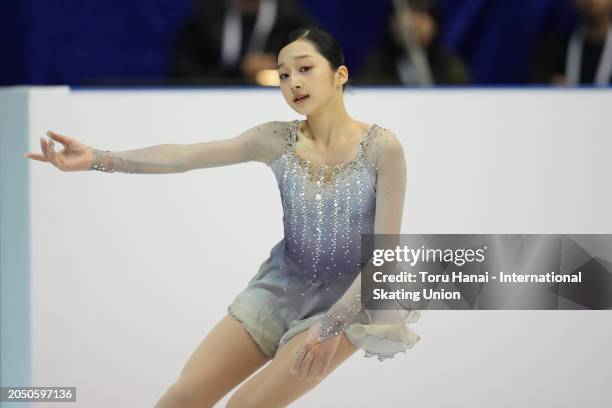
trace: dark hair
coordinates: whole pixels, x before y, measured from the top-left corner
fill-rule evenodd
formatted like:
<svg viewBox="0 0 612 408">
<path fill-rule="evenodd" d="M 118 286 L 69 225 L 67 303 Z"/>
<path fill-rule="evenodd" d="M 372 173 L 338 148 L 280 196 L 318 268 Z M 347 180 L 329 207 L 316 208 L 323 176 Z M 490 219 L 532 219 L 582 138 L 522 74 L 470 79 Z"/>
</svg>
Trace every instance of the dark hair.
<svg viewBox="0 0 612 408">
<path fill-rule="evenodd" d="M 337 41 L 329 32 L 317 27 L 306 27 L 296 29 L 290 32 L 286 35 L 278 49 L 277 54 L 287 45 L 297 40 L 306 40 L 312 43 L 317 51 L 319 53 L 327 60 L 334 71 L 336 71 L 341 65 L 345 65 L 344 56 L 341 47 Z M 343 86 L 343 90 L 345 89 L 350 80 L 350 78 Z"/>
</svg>

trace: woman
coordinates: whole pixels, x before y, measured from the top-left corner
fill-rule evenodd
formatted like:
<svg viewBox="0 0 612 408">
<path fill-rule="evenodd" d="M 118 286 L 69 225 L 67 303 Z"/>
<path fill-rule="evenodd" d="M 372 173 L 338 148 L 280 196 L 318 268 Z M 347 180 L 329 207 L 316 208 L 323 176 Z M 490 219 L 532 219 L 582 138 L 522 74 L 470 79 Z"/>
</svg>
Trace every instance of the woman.
<svg viewBox="0 0 612 408">
<path fill-rule="evenodd" d="M 351 119 L 345 108 L 342 94 L 349 78 L 341 50 L 334 38 L 320 29 L 308 28 L 291 31 L 278 52 L 278 71 L 281 91 L 288 104 L 297 112 L 306 116 L 306 121 L 266 122 L 230 139 L 185 145 L 162 145 L 121 152 L 101 151 L 82 144 L 73 138 L 49 132 L 50 141 L 41 140 L 42 155 L 28 152 L 27 157 L 51 163 L 64 171 L 91 170 L 134 173 L 173 173 L 255 160 L 267 164 L 277 179 L 283 207 L 284 237 L 272 250 L 268 259 L 228 308 L 228 314 L 212 330 L 193 353 L 178 378 L 157 404 L 158 408 L 212 406 L 228 392 L 269 361 L 268 365 L 247 381 L 233 395 L 226 406 L 243 408 L 252 406 L 275 407 L 288 405 L 310 390 L 359 348 L 364 348 L 367 357 L 375 355 L 381 360 L 413 346 L 420 338 L 405 325 L 418 319 L 419 310 L 371 311 L 361 307 L 360 234 L 399 234 L 407 179 L 402 146 L 391 131 Z M 66 146 L 62 152 L 54 151 L 54 140 Z"/>
</svg>

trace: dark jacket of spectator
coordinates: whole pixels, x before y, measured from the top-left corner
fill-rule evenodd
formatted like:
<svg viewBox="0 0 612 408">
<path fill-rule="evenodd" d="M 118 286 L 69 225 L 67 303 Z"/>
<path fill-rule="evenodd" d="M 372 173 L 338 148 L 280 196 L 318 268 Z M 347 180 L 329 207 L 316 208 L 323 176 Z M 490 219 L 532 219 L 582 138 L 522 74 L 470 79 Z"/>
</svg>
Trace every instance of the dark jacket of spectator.
<svg viewBox="0 0 612 408">
<path fill-rule="evenodd" d="M 441 43 L 438 33 L 440 21 L 439 13 L 433 3 L 422 1 L 423 5 L 419 6 L 412 6 L 413 10 L 409 12 L 401 12 L 399 16 L 394 13 L 387 18 L 389 22 L 380 47 L 372 53 L 366 61 L 355 82 L 360 83 L 395 84 L 418 84 L 419 80 L 417 72 L 408 55 L 401 43 L 399 31 L 400 24 L 409 24 L 424 51 L 429 67 L 433 84 L 467 84 L 471 81 L 468 69 L 459 57 Z"/>
<path fill-rule="evenodd" d="M 230 2 L 226 0 L 203 0 L 194 15 L 190 17 L 178 36 L 175 44 L 170 71 L 171 78 L 181 78 L 189 82 L 222 82 L 239 83 L 250 82 L 241 69 L 242 60 L 248 53 L 249 42 L 254 30 L 257 15 L 257 11 L 240 13 L 241 25 L 242 25 L 239 58 L 230 65 L 223 62 L 222 48 L 226 15 Z M 260 52 L 270 57 L 276 58 L 275 53 L 285 35 L 294 29 L 311 25 L 313 21 L 295 0 L 278 0 L 276 18 L 263 47 Z"/>
</svg>

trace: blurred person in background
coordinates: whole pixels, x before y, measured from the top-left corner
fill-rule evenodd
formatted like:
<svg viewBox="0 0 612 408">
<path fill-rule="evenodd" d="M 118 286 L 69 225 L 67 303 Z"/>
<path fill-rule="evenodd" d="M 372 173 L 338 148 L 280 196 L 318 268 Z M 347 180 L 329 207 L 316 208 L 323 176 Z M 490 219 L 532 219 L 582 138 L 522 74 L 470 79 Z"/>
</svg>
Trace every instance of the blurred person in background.
<svg viewBox="0 0 612 408">
<path fill-rule="evenodd" d="M 424 0 L 408 0 L 405 7 L 398 13 L 394 11 L 389 15 L 387 29 L 383 37 L 381 46 L 370 55 L 356 79 L 355 83 L 400 84 L 407 84 L 412 85 L 420 83 L 419 75 L 406 50 L 401 30 L 402 24 L 416 40 L 417 44 L 422 48 L 430 72 L 431 80 L 434 84 L 466 84 L 471 82 L 469 71 L 460 58 L 451 51 L 443 46 L 439 37 L 440 16 L 434 1 Z"/>
<path fill-rule="evenodd" d="M 174 82 L 197 83 L 255 83 L 258 73 L 269 70 L 274 70 L 273 77 L 277 77 L 276 70 L 277 59 L 274 50 L 278 48 L 285 34 L 299 27 L 312 25 L 312 19 L 295 0 L 200 0 L 195 13 L 189 19 L 177 38 L 171 63 L 170 76 Z"/>
<path fill-rule="evenodd" d="M 562 85 L 592 84 L 606 86 L 610 84 L 612 76 L 612 0 L 573 0 L 579 15 L 579 20 L 576 27 L 571 33 L 563 34 L 556 33 L 548 34 L 536 50 L 532 66 L 532 82 Z"/>
</svg>

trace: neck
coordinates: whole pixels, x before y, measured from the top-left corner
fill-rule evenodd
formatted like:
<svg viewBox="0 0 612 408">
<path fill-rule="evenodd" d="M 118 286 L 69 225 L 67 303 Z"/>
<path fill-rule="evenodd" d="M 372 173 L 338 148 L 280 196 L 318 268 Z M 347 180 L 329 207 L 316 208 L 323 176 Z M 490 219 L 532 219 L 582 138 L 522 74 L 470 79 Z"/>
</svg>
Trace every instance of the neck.
<svg viewBox="0 0 612 408">
<path fill-rule="evenodd" d="M 341 94 L 335 97 L 327 104 L 321 107 L 307 116 L 307 123 L 310 131 L 310 135 L 317 145 L 329 147 L 333 140 L 338 140 L 342 134 L 345 134 L 346 128 L 352 121 L 346 110 Z"/>
<path fill-rule="evenodd" d="M 583 24 L 582 28 L 586 39 L 590 41 L 598 41 L 602 40 L 606 37 L 608 29 L 610 22 L 608 16 L 606 16 L 594 21 L 586 22 Z"/>
</svg>

